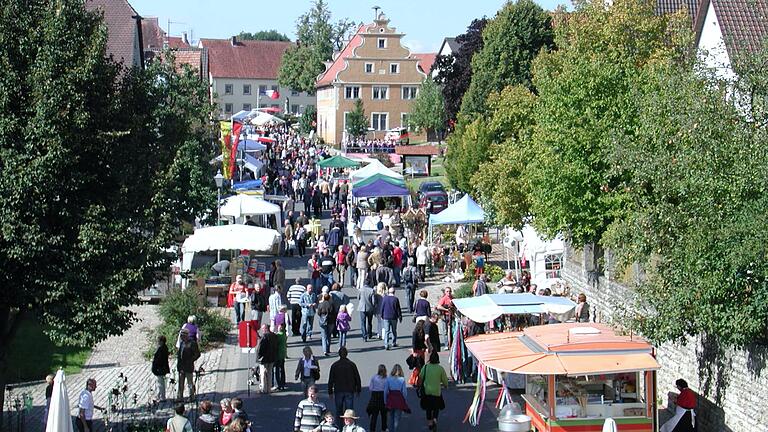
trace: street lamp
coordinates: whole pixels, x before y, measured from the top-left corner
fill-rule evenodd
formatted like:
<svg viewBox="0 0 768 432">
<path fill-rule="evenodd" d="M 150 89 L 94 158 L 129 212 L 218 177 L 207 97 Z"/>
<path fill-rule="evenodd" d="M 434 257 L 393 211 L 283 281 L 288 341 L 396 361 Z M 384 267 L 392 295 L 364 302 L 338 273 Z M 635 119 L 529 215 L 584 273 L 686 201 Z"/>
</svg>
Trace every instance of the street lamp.
<svg viewBox="0 0 768 432">
<path fill-rule="evenodd" d="M 224 177 L 219 169 L 214 177 L 215 182 L 217 189 L 217 226 L 220 225 L 221 220 L 220 215 L 221 201 L 221 192 L 223 185 L 224 181 Z M 220 249 L 217 252 L 217 262 L 221 262 Z"/>
</svg>

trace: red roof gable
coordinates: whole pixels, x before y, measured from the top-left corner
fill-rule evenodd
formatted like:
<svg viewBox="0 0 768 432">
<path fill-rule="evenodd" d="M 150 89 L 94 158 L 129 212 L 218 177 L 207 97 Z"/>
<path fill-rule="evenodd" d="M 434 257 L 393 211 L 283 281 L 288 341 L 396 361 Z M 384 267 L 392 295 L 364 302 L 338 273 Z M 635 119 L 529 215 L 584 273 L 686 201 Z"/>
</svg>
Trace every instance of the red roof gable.
<svg viewBox="0 0 768 432">
<path fill-rule="evenodd" d="M 157 17 L 146 17 L 142 19 L 142 33 L 144 49 L 158 49 L 163 48 L 163 42 L 165 37 L 165 33 L 159 25 Z"/>
<path fill-rule="evenodd" d="M 412 54 L 411 57 L 419 59 L 418 65 L 425 74 L 429 75 L 431 70 L 432 66 L 436 59 L 437 53 L 419 53 L 417 54 Z"/>
<path fill-rule="evenodd" d="M 373 24 L 365 24 L 360 26 L 357 32 L 345 46 L 327 70 L 322 74 L 318 78 L 316 85 L 318 88 L 332 84 L 336 78 L 337 74 L 346 68 L 346 59 L 352 56 L 354 49 L 362 45 L 364 39 L 359 35 Z"/>
<path fill-rule="evenodd" d="M 200 46 L 208 48 L 209 56 L 209 66 L 210 74 L 215 77 L 254 79 L 277 79 L 278 73 L 284 53 L 292 42 L 237 40 L 233 47 L 231 39 L 200 39 Z"/>
<path fill-rule="evenodd" d="M 142 47 L 136 45 L 137 39 L 140 39 L 140 31 L 141 27 L 138 22 L 141 18 L 126 0 L 87 0 L 84 7 L 90 11 L 97 11 L 103 14 L 108 31 L 107 54 L 112 55 L 115 61 L 120 62 L 127 66 L 142 66 Z"/>
<path fill-rule="evenodd" d="M 168 46 L 173 49 L 184 48 L 189 48 L 190 46 L 188 43 L 184 42 L 184 41 L 182 37 L 167 37 Z"/>
</svg>

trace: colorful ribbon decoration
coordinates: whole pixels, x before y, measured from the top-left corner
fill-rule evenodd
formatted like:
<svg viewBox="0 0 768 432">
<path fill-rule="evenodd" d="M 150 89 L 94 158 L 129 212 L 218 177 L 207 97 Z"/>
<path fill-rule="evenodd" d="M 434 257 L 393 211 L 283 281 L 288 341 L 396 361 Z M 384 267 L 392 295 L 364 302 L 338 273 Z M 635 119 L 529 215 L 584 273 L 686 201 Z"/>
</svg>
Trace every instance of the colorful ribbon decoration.
<svg viewBox="0 0 768 432">
<path fill-rule="evenodd" d="M 472 426 L 477 426 L 479 423 L 483 409 L 485 398 L 487 381 L 486 368 L 484 364 L 478 364 L 478 377 L 475 394 L 472 403 L 469 408 L 463 422 L 469 421 Z"/>
</svg>

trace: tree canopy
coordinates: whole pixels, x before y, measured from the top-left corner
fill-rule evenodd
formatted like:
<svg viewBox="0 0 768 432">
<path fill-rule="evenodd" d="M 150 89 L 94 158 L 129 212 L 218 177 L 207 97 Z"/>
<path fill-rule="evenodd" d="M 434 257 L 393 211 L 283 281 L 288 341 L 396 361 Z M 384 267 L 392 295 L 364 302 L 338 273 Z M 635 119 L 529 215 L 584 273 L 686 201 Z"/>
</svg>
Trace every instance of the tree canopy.
<svg viewBox="0 0 768 432">
<path fill-rule="evenodd" d="M 257 31 L 253 33 L 242 31 L 236 37 L 241 40 L 252 40 L 275 41 L 283 41 L 288 42 L 290 41 L 289 37 L 284 34 L 273 29 L 271 30 L 265 30 Z"/>
<path fill-rule="evenodd" d="M 351 137 L 356 138 L 363 136 L 366 134 L 368 127 L 368 121 L 364 109 L 363 103 L 361 99 L 356 99 L 354 105 L 353 110 L 347 114 L 346 123 L 346 131 Z"/>
<path fill-rule="evenodd" d="M 325 70 L 324 62 L 331 60 L 334 52 L 341 50 L 346 39 L 347 33 L 354 28 L 355 23 L 346 19 L 339 20 L 335 23 L 331 23 L 331 13 L 326 2 L 322 0 L 317 0 L 312 3 L 312 8 L 297 20 L 297 38 L 296 45 L 291 47 L 284 53 L 278 76 L 279 84 L 298 91 L 315 92 L 315 78 Z"/>
<path fill-rule="evenodd" d="M 167 252 L 180 228 L 181 222 L 201 215 L 216 203 L 209 161 L 213 154 L 211 120 L 213 111 L 206 85 L 187 67 L 179 74 L 171 64 L 154 63 L 145 70 L 126 70 L 106 57 L 107 32 L 98 14 L 85 11 L 81 0 L 60 0 L 55 7 L 48 2 L 8 1 L 0 12 L 0 63 L 5 66 L 0 78 L 0 230 L 1 291 L 0 296 L 0 384 L 4 383 L 6 349 L 21 319 L 31 315 L 41 322 L 52 341 L 89 346 L 111 335 L 120 334 L 132 322 L 133 314 L 124 307 L 138 302 L 138 291 L 152 284 L 157 270 L 167 270 L 175 255 Z"/>
<path fill-rule="evenodd" d="M 553 34 L 550 14 L 531 0 L 508 1 L 483 30 L 483 47 L 472 57 L 471 70 L 471 82 L 462 100 L 461 113 L 471 119 L 486 112 L 486 99 L 492 92 L 498 92 L 511 85 L 522 85 L 532 90 L 532 79 L 531 63 L 541 50 L 547 51 L 554 48 Z"/>
<path fill-rule="evenodd" d="M 308 105 L 305 110 L 300 117 L 299 122 L 300 132 L 304 134 L 308 134 L 316 129 L 317 119 L 317 113 L 316 109 L 314 105 Z"/>
<path fill-rule="evenodd" d="M 432 69 L 437 72 L 434 80 L 440 86 L 445 102 L 446 115 L 448 119 L 455 122 L 461 106 L 462 99 L 471 82 L 472 76 L 471 58 L 483 47 L 483 38 L 482 33 L 488 22 L 487 18 L 473 19 L 466 32 L 456 37 L 456 42 L 459 46 L 458 50 L 450 55 L 437 57 Z"/>
<path fill-rule="evenodd" d="M 411 112 L 408 118 L 409 126 L 413 126 L 417 130 L 435 131 L 439 134 L 446 129 L 446 116 L 444 99 L 440 89 L 434 81 L 428 76 L 423 81 L 417 97 L 412 104 L 411 108 Z"/>
</svg>

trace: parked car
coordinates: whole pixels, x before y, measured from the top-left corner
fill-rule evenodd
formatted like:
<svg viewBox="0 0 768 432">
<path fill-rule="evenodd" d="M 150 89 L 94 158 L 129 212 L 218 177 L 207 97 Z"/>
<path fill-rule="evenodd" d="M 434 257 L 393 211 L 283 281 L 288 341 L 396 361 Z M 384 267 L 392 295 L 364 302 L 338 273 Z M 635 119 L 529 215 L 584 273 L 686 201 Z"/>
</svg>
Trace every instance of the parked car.
<svg viewBox="0 0 768 432">
<path fill-rule="evenodd" d="M 434 192 L 438 192 L 447 193 L 442 183 L 435 181 L 428 181 L 420 184 L 417 194 L 420 198 L 424 193 Z"/>
<path fill-rule="evenodd" d="M 401 127 L 400 128 L 396 128 L 388 130 L 385 135 L 385 140 L 397 141 L 400 145 L 409 145 L 409 133 L 407 128 Z"/>
<path fill-rule="evenodd" d="M 419 201 L 419 207 L 426 209 L 427 214 L 436 214 L 442 211 L 448 207 L 448 199 L 447 195 L 444 191 L 442 192 L 428 192 L 421 195 Z"/>
</svg>

